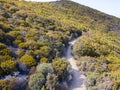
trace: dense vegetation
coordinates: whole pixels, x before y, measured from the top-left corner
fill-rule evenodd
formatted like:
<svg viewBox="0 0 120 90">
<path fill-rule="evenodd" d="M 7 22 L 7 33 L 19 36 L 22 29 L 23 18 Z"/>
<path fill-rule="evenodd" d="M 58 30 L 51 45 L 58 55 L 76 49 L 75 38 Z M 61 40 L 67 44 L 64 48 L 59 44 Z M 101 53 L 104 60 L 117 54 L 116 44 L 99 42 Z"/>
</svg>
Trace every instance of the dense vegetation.
<svg viewBox="0 0 120 90">
<path fill-rule="evenodd" d="M 68 41 L 79 36 L 84 32 L 87 35 L 83 35 L 81 39 L 77 42 L 73 51 L 74 55 L 78 59 L 82 56 L 88 56 L 93 59 L 92 64 L 96 63 L 96 65 L 92 65 L 96 68 L 102 68 L 100 63 L 105 62 L 105 64 L 108 67 L 102 71 L 98 72 L 99 73 L 94 72 L 94 75 L 100 73 L 101 76 L 104 73 L 112 77 L 112 81 L 116 83 L 112 84 L 116 88 L 120 87 L 119 76 L 119 62 L 120 56 L 119 58 L 120 50 L 120 39 L 114 35 L 119 35 L 120 23 L 120 19 L 105 14 L 87 7 L 78 4 L 71 1 L 64 0 L 53 2 L 48 3 L 28 2 L 21 0 L 0 0 L 0 80 L 0 89 L 5 90 L 21 90 L 24 88 L 27 90 L 34 89 L 38 90 L 42 89 L 55 90 L 66 90 L 66 87 L 62 84 L 64 81 L 68 81 L 67 78 L 71 73 L 70 66 L 68 62 L 64 59 L 60 58 L 64 53 L 64 49 L 68 46 Z M 22 75 L 27 77 L 21 80 L 15 76 L 14 77 L 15 72 L 19 72 L 21 76 Z M 6 79 L 7 74 L 13 77 Z M 81 41 L 83 45 L 78 45 Z M 91 75 L 92 73 L 88 72 L 87 74 Z M 96 66 L 99 65 L 99 67 Z"/>
<path fill-rule="evenodd" d="M 88 86 L 89 87 L 93 90 L 99 89 L 102 90 L 119 90 L 120 88 L 120 37 L 117 36 L 111 33 L 103 33 L 98 31 L 94 32 L 89 31 L 89 32 L 83 34 L 78 40 L 75 44 L 73 48 L 73 52 L 74 56 L 78 61 L 78 65 L 80 70 L 84 72 L 87 76 L 87 78 L 86 82 Z"/>
</svg>

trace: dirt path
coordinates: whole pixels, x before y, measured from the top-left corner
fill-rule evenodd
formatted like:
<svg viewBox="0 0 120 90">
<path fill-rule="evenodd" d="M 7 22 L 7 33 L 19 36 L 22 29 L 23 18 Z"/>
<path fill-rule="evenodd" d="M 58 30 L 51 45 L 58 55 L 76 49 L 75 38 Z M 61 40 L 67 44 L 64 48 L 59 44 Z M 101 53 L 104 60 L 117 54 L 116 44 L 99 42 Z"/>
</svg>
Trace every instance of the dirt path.
<svg viewBox="0 0 120 90">
<path fill-rule="evenodd" d="M 69 42 L 69 45 L 66 51 L 66 57 L 68 61 L 69 61 L 72 66 L 73 72 L 73 79 L 70 84 L 69 87 L 70 85 L 69 89 L 72 90 L 86 90 L 86 87 L 84 83 L 85 77 L 82 73 L 81 75 L 81 73 L 78 69 L 78 68 L 76 64 L 76 60 L 73 58 L 72 53 L 72 47 L 74 44 L 76 40 L 72 40 L 74 41 Z"/>
</svg>

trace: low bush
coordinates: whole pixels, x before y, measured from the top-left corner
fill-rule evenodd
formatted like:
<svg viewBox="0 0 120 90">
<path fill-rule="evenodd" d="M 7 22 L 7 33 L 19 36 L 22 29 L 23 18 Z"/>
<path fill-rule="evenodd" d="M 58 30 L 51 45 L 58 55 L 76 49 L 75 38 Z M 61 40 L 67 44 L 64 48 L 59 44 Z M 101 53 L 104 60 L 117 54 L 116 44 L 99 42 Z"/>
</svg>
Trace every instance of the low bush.
<svg viewBox="0 0 120 90">
<path fill-rule="evenodd" d="M 30 88 L 32 89 L 30 90 L 41 90 L 41 89 L 45 83 L 45 78 L 43 74 L 41 73 L 38 73 L 31 75 L 28 83 Z"/>
</svg>

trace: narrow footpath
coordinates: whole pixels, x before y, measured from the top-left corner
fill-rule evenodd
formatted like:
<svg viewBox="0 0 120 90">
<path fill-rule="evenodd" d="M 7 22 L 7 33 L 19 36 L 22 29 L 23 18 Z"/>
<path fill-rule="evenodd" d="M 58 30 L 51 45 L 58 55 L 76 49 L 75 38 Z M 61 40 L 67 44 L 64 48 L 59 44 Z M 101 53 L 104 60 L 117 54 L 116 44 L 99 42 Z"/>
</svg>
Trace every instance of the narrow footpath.
<svg viewBox="0 0 120 90">
<path fill-rule="evenodd" d="M 72 51 L 72 47 L 76 41 L 76 39 L 74 40 L 70 42 L 69 41 L 69 45 L 66 51 L 66 56 L 65 56 L 70 63 L 72 67 L 73 71 L 72 76 L 73 74 L 73 78 L 69 86 L 69 90 L 86 90 L 86 87 L 84 83 L 86 77 L 80 72 L 76 64 L 76 60 L 73 58 Z"/>
</svg>

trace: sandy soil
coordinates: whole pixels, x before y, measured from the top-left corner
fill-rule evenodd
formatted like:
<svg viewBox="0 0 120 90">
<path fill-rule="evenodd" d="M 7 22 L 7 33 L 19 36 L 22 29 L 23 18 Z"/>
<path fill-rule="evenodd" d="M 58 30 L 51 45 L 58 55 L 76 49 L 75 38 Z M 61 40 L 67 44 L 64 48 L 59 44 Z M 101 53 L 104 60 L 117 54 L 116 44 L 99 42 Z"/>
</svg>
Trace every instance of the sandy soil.
<svg viewBox="0 0 120 90">
<path fill-rule="evenodd" d="M 67 59 L 70 63 L 72 67 L 73 71 L 72 75 L 73 73 L 73 78 L 71 82 L 70 81 L 69 89 L 72 90 L 86 90 L 86 85 L 85 87 L 84 81 L 86 77 L 80 72 L 76 64 L 76 60 L 73 58 L 72 53 L 72 48 L 71 48 L 74 44 L 76 41 L 77 40 L 72 40 L 74 41 L 69 42 L 69 45 L 66 51 L 66 57 Z"/>
</svg>

